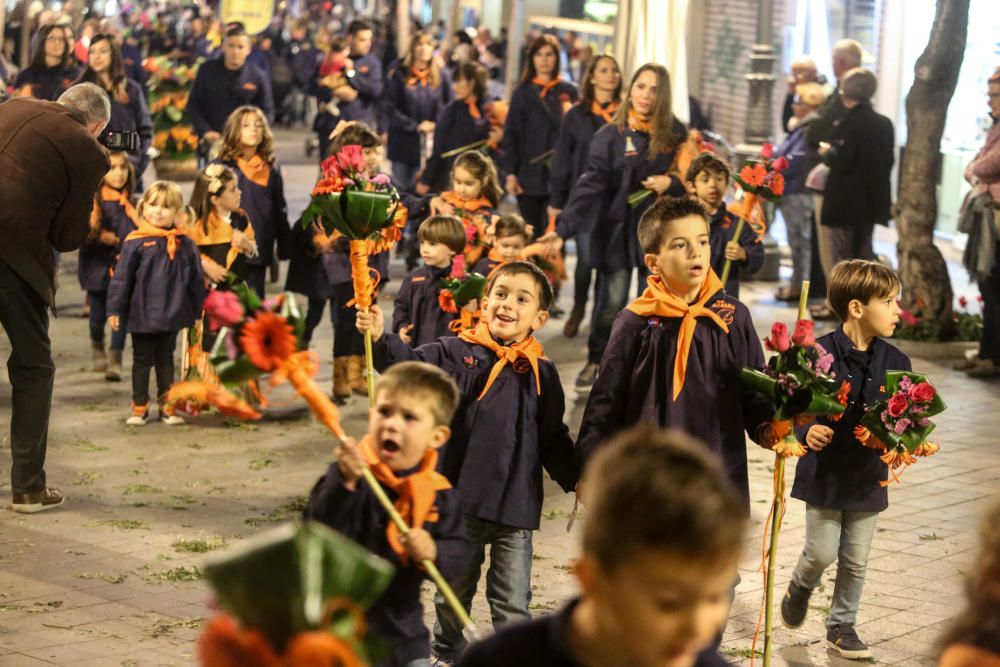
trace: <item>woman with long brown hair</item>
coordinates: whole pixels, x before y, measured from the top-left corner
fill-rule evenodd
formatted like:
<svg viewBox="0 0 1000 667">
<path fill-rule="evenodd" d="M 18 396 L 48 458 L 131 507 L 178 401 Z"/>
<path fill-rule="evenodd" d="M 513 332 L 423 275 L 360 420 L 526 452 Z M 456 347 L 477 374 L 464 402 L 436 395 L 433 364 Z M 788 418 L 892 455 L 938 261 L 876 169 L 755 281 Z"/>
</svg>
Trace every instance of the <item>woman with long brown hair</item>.
<svg viewBox="0 0 1000 667">
<path fill-rule="evenodd" d="M 623 84 L 619 64 L 611 55 L 600 55 L 590 60 L 581 80 L 581 95 L 579 103 L 569 110 L 564 117 L 550 173 L 550 192 L 549 215 L 558 215 L 568 200 L 571 189 L 587 166 L 591 141 L 598 130 L 612 119 L 620 105 Z M 577 334 L 587 303 L 593 269 L 590 259 L 590 231 L 581 229 L 575 235 L 577 260 L 574 276 L 574 304 L 564 327 L 564 335 L 572 338 Z"/>
<path fill-rule="evenodd" d="M 560 44 L 553 35 L 541 35 L 533 43 L 527 55 L 520 83 L 513 91 L 503 136 L 501 161 L 506 177 L 506 191 L 517 197 L 520 213 L 527 223 L 533 226 L 535 236 L 546 229 L 546 214 L 549 198 L 549 166 L 556 144 L 564 115 L 577 100 L 578 93 L 574 85 L 561 79 L 559 64 Z"/>
<path fill-rule="evenodd" d="M 392 164 L 392 177 L 403 188 L 409 190 L 414 186 L 416 176 L 421 166 L 421 136 L 428 143 L 432 142 L 437 118 L 452 97 L 451 86 L 447 76 L 435 60 L 436 41 L 430 33 L 421 31 L 414 34 L 401 64 L 391 71 L 386 86 L 382 110 L 384 126 L 388 128 L 387 155 Z"/>
<path fill-rule="evenodd" d="M 572 238 L 581 230 L 591 230 L 591 258 L 597 271 L 597 291 L 593 326 L 588 343 L 588 360 L 577 379 L 577 386 L 588 387 L 593 384 L 616 316 L 627 303 L 633 273 L 638 269 L 640 281 L 647 274 L 637 236 L 638 220 L 659 195 L 683 196 L 686 191 L 680 176 L 670 174 L 678 148 L 686 136 L 684 125 L 673 115 L 669 73 L 661 64 L 647 63 L 638 69 L 632 77 L 623 102 L 607 125 L 598 130 L 591 144 L 587 168 L 574 185 L 567 204 L 558 220 L 556 232 L 547 236 L 548 240 Z M 653 193 L 634 207 L 629 205 L 629 196 L 645 188 Z"/>
<path fill-rule="evenodd" d="M 54 102 L 72 83 L 78 77 L 79 67 L 73 53 L 73 39 L 71 30 L 66 26 L 51 24 L 42 27 L 39 31 L 35 48 L 29 66 L 20 72 L 14 82 L 15 96 L 27 96 Z"/>
</svg>

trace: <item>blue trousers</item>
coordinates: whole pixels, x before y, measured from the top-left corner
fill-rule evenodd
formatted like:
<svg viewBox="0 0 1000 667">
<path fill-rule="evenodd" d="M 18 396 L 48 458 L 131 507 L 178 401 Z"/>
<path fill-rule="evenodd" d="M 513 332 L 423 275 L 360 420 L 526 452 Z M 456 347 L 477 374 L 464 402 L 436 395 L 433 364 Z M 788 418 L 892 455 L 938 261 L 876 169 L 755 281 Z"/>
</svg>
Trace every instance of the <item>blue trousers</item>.
<svg viewBox="0 0 1000 667">
<path fill-rule="evenodd" d="M 107 299 L 107 291 L 88 291 L 87 293 L 90 310 L 89 319 L 89 326 L 90 338 L 92 342 L 103 344 L 107 317 L 106 303 Z M 123 350 L 127 339 L 126 321 L 122 320 L 118 331 L 112 330 L 110 346 L 110 350 Z"/>
</svg>

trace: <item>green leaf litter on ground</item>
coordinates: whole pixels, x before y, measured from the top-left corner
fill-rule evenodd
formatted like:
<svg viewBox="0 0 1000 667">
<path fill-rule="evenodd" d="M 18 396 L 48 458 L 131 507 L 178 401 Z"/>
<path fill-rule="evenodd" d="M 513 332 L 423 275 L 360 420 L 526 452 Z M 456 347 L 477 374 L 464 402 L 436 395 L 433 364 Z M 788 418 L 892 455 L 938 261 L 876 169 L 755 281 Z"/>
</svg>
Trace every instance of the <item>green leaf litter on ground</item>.
<svg viewBox="0 0 1000 667">
<path fill-rule="evenodd" d="M 162 493 L 164 489 L 146 484 L 133 484 L 125 487 L 122 492 L 122 495 Z"/>
<path fill-rule="evenodd" d="M 174 542 L 171 546 L 178 552 L 191 553 L 206 553 L 216 550 L 225 546 L 225 541 L 216 539 L 181 539 Z"/>
</svg>

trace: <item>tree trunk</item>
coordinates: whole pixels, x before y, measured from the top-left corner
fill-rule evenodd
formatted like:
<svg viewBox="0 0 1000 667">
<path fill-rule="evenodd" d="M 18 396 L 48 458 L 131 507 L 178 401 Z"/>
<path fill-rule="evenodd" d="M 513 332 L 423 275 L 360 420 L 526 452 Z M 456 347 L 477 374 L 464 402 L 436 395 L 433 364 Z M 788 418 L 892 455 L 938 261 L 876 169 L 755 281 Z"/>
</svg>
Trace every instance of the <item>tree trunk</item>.
<svg viewBox="0 0 1000 667">
<path fill-rule="evenodd" d="M 899 172 L 899 190 L 895 216 L 899 237 L 898 245 L 899 271 L 904 290 L 902 297 L 905 307 L 922 313 L 926 320 L 936 323 L 938 338 L 949 339 L 955 335 L 952 304 L 953 294 L 945 261 L 933 238 L 938 208 L 936 193 L 941 167 L 940 145 L 948 107 L 956 86 L 965 48 L 970 0 L 937 0 L 936 13 L 927 46 L 915 64 L 915 79 L 906 99 L 907 141 Z"/>
</svg>

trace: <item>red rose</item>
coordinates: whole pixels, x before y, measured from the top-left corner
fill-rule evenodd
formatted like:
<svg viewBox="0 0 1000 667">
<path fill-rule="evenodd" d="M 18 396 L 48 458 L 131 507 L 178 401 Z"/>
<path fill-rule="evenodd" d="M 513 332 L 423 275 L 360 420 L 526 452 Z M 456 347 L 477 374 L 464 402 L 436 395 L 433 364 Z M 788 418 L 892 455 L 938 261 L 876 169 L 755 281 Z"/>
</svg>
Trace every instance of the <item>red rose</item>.
<svg viewBox="0 0 1000 667">
<path fill-rule="evenodd" d="M 906 395 L 899 392 L 891 397 L 888 402 L 888 411 L 890 416 L 894 418 L 899 417 L 905 412 L 909 405 L 909 401 Z"/>
<path fill-rule="evenodd" d="M 961 308 L 966 308 L 968 304 L 968 299 L 964 296 L 960 296 L 958 299 L 958 303 Z"/>
<path fill-rule="evenodd" d="M 814 322 L 810 320 L 797 320 L 792 339 L 795 344 L 801 347 L 814 347 L 816 344 L 814 329 Z"/>
<path fill-rule="evenodd" d="M 919 320 L 911 311 L 907 310 L 901 310 L 899 317 L 904 323 L 909 326 L 914 326 L 918 324 Z"/>
<path fill-rule="evenodd" d="M 910 390 L 908 396 L 915 403 L 926 404 L 932 401 L 936 394 L 935 388 L 928 382 L 925 381 L 913 386 Z"/>
<path fill-rule="evenodd" d="M 761 148 L 760 154 L 762 158 L 769 159 L 773 156 L 773 145 L 770 143 L 764 143 Z"/>
<path fill-rule="evenodd" d="M 772 169 L 779 172 L 787 169 L 789 165 L 789 161 L 783 156 L 776 159 L 772 165 Z"/>
<path fill-rule="evenodd" d="M 771 338 L 765 338 L 765 345 L 767 349 L 781 353 L 787 351 L 791 346 L 786 325 L 780 322 L 776 322 L 772 326 Z"/>
</svg>

